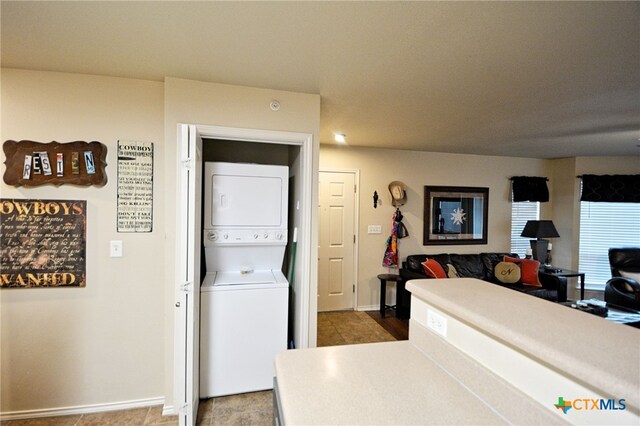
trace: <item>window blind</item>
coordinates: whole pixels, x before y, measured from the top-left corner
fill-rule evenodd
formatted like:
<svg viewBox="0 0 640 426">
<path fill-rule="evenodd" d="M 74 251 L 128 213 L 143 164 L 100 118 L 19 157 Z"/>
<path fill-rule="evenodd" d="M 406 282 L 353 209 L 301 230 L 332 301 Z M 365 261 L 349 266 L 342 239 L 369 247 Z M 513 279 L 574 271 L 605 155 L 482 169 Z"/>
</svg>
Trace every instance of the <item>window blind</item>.
<svg viewBox="0 0 640 426">
<path fill-rule="evenodd" d="M 608 249 L 614 247 L 640 247 L 640 203 L 617 203 L 589 202 L 581 201 L 580 207 L 579 271 L 585 273 L 585 286 L 594 289 L 604 289 L 605 284 L 611 277 L 611 271 L 608 258 Z"/>
<path fill-rule="evenodd" d="M 512 205 L 511 230 L 511 252 L 519 254 L 521 258 L 524 257 L 527 249 L 531 247 L 529 238 L 523 237 L 520 236 L 528 220 L 539 220 L 539 202 L 513 202 Z"/>
</svg>

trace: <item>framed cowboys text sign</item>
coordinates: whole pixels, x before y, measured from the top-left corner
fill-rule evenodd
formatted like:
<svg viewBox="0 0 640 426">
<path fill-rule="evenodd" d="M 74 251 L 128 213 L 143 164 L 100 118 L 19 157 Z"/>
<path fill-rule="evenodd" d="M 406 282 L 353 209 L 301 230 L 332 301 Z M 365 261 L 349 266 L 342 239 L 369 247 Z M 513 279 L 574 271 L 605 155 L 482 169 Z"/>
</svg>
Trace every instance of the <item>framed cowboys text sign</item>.
<svg viewBox="0 0 640 426">
<path fill-rule="evenodd" d="M 4 199 L 0 199 L 0 253 L 1 257 L 0 288 L 82 287 L 86 287 L 86 200 Z"/>
</svg>

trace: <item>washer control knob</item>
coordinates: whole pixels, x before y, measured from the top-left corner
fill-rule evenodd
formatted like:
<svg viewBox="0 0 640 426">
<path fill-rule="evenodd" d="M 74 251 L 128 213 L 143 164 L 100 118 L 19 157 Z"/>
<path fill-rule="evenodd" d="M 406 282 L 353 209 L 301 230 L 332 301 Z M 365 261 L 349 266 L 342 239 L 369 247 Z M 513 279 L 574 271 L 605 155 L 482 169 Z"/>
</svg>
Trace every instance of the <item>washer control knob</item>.
<svg viewBox="0 0 640 426">
<path fill-rule="evenodd" d="M 213 231 L 210 231 L 207 235 L 208 239 L 212 241 L 216 241 L 218 239 L 218 235 L 217 232 Z"/>
<path fill-rule="evenodd" d="M 276 238 L 279 240 L 282 240 L 283 236 L 283 234 L 279 232 L 276 234 Z"/>
<path fill-rule="evenodd" d="M 268 239 L 269 235 L 266 231 L 263 235 L 264 239 Z"/>
<path fill-rule="evenodd" d="M 254 233 L 253 236 L 254 239 L 258 239 L 259 235 L 258 233 Z"/>
<path fill-rule="evenodd" d="M 229 236 L 226 232 L 225 234 L 224 232 L 223 237 L 225 240 L 229 238 Z"/>
</svg>

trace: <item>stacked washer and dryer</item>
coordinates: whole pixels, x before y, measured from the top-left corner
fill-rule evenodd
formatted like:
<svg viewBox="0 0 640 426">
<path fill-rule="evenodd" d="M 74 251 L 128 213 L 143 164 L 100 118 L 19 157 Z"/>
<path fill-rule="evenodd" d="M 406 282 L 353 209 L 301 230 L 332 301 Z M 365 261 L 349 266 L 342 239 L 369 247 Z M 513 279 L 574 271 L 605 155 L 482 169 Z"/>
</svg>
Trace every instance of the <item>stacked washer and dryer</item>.
<svg viewBox="0 0 640 426">
<path fill-rule="evenodd" d="M 206 262 L 206 273 L 201 289 L 200 397 L 205 398 L 270 389 L 273 385 L 275 354 L 287 349 L 288 311 L 288 282 L 281 270 L 287 241 L 288 167 L 284 166 L 214 162 L 206 162 L 204 172 L 204 195 L 203 238 Z"/>
</svg>

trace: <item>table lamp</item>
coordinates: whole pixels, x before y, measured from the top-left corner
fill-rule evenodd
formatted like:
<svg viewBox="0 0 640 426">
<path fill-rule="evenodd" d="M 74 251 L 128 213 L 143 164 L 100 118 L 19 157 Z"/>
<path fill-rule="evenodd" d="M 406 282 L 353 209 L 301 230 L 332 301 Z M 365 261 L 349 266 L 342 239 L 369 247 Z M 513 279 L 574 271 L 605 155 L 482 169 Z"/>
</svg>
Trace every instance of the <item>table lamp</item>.
<svg viewBox="0 0 640 426">
<path fill-rule="evenodd" d="M 528 220 L 521 234 L 522 237 L 533 238 L 537 238 L 530 241 L 533 257 L 534 259 L 546 264 L 547 262 L 547 254 L 549 242 L 546 238 L 557 238 L 559 235 L 551 220 Z"/>
</svg>

